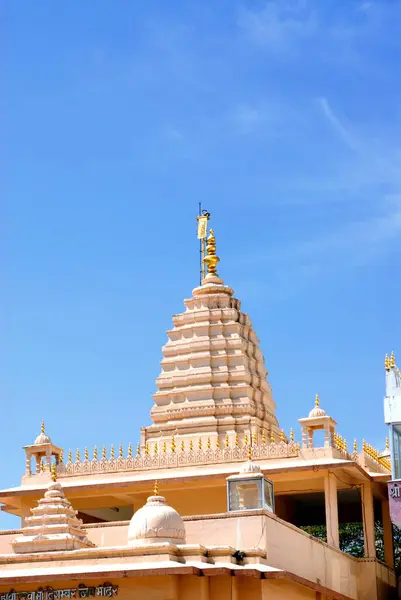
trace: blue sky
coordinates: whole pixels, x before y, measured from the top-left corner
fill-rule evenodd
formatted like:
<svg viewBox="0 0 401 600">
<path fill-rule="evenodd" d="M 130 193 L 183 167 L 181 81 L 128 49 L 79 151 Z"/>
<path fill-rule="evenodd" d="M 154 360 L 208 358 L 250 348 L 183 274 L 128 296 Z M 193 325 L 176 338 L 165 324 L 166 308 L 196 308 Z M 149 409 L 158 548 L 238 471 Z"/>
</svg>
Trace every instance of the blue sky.
<svg viewBox="0 0 401 600">
<path fill-rule="evenodd" d="M 198 250 L 195 219 L 199 200 L 212 214 L 221 263 L 220 273 L 235 290 L 260 337 L 281 426 L 299 431 L 297 419 L 306 415 L 319 391 L 322 406 L 339 422 L 339 432 L 351 441 L 355 436 L 383 447 L 386 430 L 383 422 L 384 352 L 401 352 L 401 101 L 401 1 L 391 0 L 337 2 L 326 0 L 285 1 L 187 0 L 28 2 L 23 0 L 2 4 L 2 27 L 5 34 L 5 82 L 1 186 L 4 201 L 2 375 L 1 488 L 18 484 L 24 469 L 23 445 L 33 442 L 43 418 L 53 441 L 66 449 L 136 442 L 140 425 L 147 424 L 166 331 L 198 280 Z M 14 520 L 0 514 L 0 527 L 13 526 Z"/>
</svg>

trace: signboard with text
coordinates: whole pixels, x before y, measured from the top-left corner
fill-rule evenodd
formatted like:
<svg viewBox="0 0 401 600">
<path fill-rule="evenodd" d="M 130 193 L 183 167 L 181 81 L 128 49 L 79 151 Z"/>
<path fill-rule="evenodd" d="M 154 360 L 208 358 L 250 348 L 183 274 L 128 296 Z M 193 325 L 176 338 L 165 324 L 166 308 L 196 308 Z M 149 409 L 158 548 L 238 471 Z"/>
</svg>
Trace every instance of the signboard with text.
<svg viewBox="0 0 401 600">
<path fill-rule="evenodd" d="M 97 586 L 87 586 L 84 584 L 79 584 L 77 588 L 69 588 L 56 590 L 48 586 L 44 588 L 42 586 L 35 591 L 22 591 L 18 592 L 13 589 L 6 593 L 0 593 L 0 600 L 56 600 L 76 598 L 83 598 L 98 597 L 111 598 L 118 595 L 118 587 L 109 583 L 104 583 L 103 585 Z"/>
<path fill-rule="evenodd" d="M 401 528 L 401 481 L 397 482 L 388 482 L 388 490 L 390 513 L 390 517 L 393 524 Z"/>
</svg>

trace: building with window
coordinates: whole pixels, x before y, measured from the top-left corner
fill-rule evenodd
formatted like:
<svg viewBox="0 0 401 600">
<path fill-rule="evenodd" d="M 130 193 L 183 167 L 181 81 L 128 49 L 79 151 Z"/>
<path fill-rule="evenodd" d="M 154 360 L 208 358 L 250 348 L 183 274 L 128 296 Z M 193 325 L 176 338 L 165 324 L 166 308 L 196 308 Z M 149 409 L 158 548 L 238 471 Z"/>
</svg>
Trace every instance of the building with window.
<svg viewBox="0 0 401 600">
<path fill-rule="evenodd" d="M 184 312 L 174 315 L 156 384 L 150 424 L 140 430 L 138 447 L 102 449 L 65 454 L 42 425 L 40 434 L 25 449 L 25 468 L 20 485 L 0 491 L 2 510 L 21 517 L 20 529 L 0 532 L 0 600 L 53 600 L 61 598 L 117 597 L 123 600 L 254 600 L 294 599 L 383 600 L 395 596 L 394 562 L 388 492 L 391 471 L 388 453 L 355 441 L 350 448 L 339 432 L 337 423 L 317 395 L 307 416 L 294 415 L 294 428 L 287 432 L 281 430 L 259 343 L 251 322 L 234 293 L 217 274 L 216 241 L 212 230 L 205 244 L 204 264 L 207 268 L 201 283 L 184 302 Z M 340 549 L 339 524 L 358 521 L 363 524 L 364 558 L 356 558 Z M 375 520 L 382 524 L 384 539 L 384 562 L 376 557 Z M 399 470 L 399 428 L 393 424 L 392 446 L 394 468 Z M 326 542 L 311 536 L 303 528 L 316 524 L 325 527 Z M 389 385 L 399 387 L 399 373 L 392 366 L 386 371 Z"/>
<path fill-rule="evenodd" d="M 386 355 L 385 361 L 386 379 L 386 394 L 384 402 L 385 421 L 389 428 L 389 437 L 390 441 L 389 450 L 389 456 L 391 464 L 392 479 L 389 483 L 390 512 L 392 521 L 396 526 L 401 527 L 401 373 L 396 364 L 394 353 L 389 357 Z"/>
</svg>

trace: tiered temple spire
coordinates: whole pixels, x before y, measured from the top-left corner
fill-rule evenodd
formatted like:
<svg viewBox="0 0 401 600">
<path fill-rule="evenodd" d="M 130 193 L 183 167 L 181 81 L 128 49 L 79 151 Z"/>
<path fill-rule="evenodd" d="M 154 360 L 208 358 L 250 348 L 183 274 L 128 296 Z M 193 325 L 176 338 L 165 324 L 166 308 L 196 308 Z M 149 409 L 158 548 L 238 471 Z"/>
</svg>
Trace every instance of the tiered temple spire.
<svg viewBox="0 0 401 600">
<path fill-rule="evenodd" d="M 204 260 L 208 270 L 201 285 L 193 290 L 192 298 L 184 301 L 186 311 L 173 317 L 173 328 L 167 332 L 168 342 L 163 348 L 162 371 L 156 381 L 157 390 L 154 396 L 155 403 L 151 411 L 152 425 L 142 430 L 141 445 L 142 451 L 149 444 L 150 454 L 153 454 L 153 445 L 157 443 L 159 448 L 176 433 L 175 441 L 180 448 L 181 439 L 188 439 L 196 434 L 205 446 L 209 437 L 212 447 L 216 447 L 216 436 L 223 443 L 227 433 L 231 441 L 237 435 L 242 440 L 246 432 L 248 437 L 256 435 L 263 429 L 281 438 L 270 386 L 266 379 L 267 374 L 258 340 L 248 316 L 241 311 L 241 302 L 233 297 L 234 292 L 217 274 L 217 265 L 220 260 L 216 252 L 216 239 L 214 231 L 210 229 Z"/>
</svg>

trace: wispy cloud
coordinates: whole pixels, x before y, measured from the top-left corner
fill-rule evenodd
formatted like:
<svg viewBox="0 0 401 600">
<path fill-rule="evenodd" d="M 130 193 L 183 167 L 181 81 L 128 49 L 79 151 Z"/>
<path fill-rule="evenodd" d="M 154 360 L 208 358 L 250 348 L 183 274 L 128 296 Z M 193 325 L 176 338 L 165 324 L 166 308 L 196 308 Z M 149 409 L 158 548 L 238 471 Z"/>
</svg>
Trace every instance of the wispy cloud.
<svg viewBox="0 0 401 600">
<path fill-rule="evenodd" d="M 337 133 L 338 133 L 345 143 L 353 150 L 359 150 L 360 147 L 354 137 L 334 113 L 330 106 L 328 100 L 324 97 L 318 97 L 317 101 L 323 113 Z"/>
<path fill-rule="evenodd" d="M 291 49 L 300 40 L 310 35 L 316 30 L 317 22 L 315 11 L 308 3 L 302 1 L 288 2 L 284 0 L 271 0 L 267 2 L 262 10 L 241 9 L 238 21 L 239 25 L 251 40 L 263 46 L 268 46 L 272 51 L 281 52 Z"/>
</svg>

